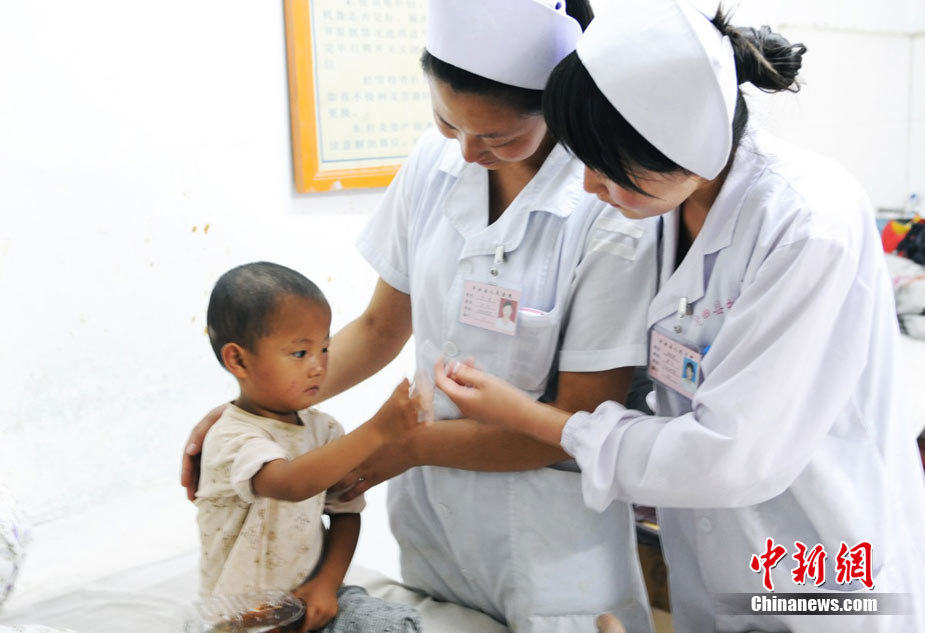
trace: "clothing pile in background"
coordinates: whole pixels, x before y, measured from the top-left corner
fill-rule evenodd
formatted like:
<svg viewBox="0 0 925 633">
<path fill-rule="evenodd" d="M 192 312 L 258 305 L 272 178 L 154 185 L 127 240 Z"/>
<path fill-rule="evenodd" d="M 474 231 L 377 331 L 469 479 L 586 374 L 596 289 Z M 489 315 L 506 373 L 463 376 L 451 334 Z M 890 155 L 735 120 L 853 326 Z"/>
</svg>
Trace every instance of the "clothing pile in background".
<svg viewBox="0 0 925 633">
<path fill-rule="evenodd" d="M 24 558 L 29 540 L 29 532 L 27 520 L 9 491 L 0 485 L 0 606 L 12 591 Z M 53 629 L 36 625 L 9 627 L 0 625 L 0 633 L 71 633 L 62 629 Z"/>
<path fill-rule="evenodd" d="M 25 516 L 7 489 L 0 485 L 0 606 L 12 591 L 24 557 L 29 538 L 29 532 Z"/>
<path fill-rule="evenodd" d="M 925 218 L 917 215 L 911 220 L 890 220 L 884 225 L 881 234 L 882 241 L 893 283 L 897 309 L 897 314 L 902 331 L 912 337 L 925 340 Z"/>
</svg>

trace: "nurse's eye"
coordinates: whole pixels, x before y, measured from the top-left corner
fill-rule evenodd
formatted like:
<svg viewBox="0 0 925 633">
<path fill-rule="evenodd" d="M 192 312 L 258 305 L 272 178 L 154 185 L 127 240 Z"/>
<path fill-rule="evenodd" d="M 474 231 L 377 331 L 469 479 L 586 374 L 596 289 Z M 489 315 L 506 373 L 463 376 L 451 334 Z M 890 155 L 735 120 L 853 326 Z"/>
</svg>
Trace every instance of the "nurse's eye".
<svg viewBox="0 0 925 633">
<path fill-rule="evenodd" d="M 508 146 L 514 143 L 514 139 L 497 144 L 493 144 L 489 145 L 486 145 L 491 148 L 501 148 L 507 146 Z"/>
<path fill-rule="evenodd" d="M 325 347 L 321 349 L 322 354 L 327 354 L 328 352 L 328 347 Z"/>
<path fill-rule="evenodd" d="M 300 359 L 305 357 L 306 353 L 307 353 L 306 350 L 301 350 L 293 353 L 291 354 L 295 357 Z"/>
</svg>

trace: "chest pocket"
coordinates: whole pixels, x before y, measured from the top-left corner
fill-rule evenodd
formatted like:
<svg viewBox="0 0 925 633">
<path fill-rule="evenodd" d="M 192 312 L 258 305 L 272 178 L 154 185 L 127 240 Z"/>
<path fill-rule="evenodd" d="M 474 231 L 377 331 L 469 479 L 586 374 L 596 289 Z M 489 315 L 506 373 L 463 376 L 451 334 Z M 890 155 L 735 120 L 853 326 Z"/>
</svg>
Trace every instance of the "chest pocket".
<svg viewBox="0 0 925 633">
<path fill-rule="evenodd" d="M 527 392 L 542 392 L 553 367 L 559 340 L 561 321 L 561 311 L 557 305 L 550 313 L 538 314 L 523 310 L 519 312 L 514 348 L 510 358 L 509 374 L 511 383 Z"/>
</svg>

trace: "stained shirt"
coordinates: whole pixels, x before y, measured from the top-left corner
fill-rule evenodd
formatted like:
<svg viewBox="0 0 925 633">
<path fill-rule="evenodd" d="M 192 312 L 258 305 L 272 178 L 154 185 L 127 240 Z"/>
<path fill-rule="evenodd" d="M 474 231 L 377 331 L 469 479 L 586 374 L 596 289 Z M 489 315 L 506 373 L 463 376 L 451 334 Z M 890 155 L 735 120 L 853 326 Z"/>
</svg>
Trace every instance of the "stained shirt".
<svg viewBox="0 0 925 633">
<path fill-rule="evenodd" d="M 251 481 L 265 463 L 279 459 L 290 460 L 343 436 L 344 430 L 332 417 L 313 409 L 299 411 L 301 426 L 251 414 L 230 404 L 205 438 L 202 451 L 200 480 L 196 501 L 202 549 L 200 565 L 202 593 L 237 593 L 270 589 L 291 590 L 304 582 L 322 558 L 324 531 L 321 514 L 358 513 L 366 506 L 362 496 L 346 503 L 322 493 L 298 503 L 256 496 Z"/>
</svg>

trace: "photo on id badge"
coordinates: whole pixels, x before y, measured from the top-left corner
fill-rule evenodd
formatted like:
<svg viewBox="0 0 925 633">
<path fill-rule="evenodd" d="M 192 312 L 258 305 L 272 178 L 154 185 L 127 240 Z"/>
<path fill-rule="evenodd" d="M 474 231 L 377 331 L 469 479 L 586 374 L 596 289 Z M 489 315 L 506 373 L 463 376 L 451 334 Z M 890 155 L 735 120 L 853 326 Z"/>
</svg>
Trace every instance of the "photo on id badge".
<svg viewBox="0 0 925 633">
<path fill-rule="evenodd" d="M 464 282 L 459 321 L 463 323 L 488 330 L 512 336 L 516 334 L 518 311 L 520 303 L 520 291 L 516 289 L 488 283 L 482 283 L 470 280 Z"/>
<path fill-rule="evenodd" d="M 687 398 L 692 398 L 701 380 L 700 366 L 703 354 L 697 347 L 677 339 L 655 327 L 651 334 L 649 349 L 649 361 L 648 374 L 651 379 Z"/>
</svg>

